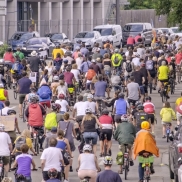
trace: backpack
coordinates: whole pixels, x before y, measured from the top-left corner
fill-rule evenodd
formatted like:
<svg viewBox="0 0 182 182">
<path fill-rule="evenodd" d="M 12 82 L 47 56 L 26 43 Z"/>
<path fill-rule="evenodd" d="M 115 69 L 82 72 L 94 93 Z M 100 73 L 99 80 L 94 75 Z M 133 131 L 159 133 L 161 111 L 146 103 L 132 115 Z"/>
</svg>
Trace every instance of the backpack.
<svg viewBox="0 0 182 182">
<path fill-rule="evenodd" d="M 15 62 L 12 67 L 12 70 L 16 72 L 20 71 L 19 70 L 19 63 L 17 62 Z"/>
<path fill-rule="evenodd" d="M 145 112 L 137 112 L 136 114 L 135 112 L 136 124 L 137 129 L 141 129 L 141 123 L 144 121 L 148 121 L 148 114 Z"/>
<path fill-rule="evenodd" d="M 45 128 L 49 130 L 53 128 L 51 127 L 57 127 L 58 123 L 57 125 L 57 116 L 55 112 L 50 112 L 52 113 L 47 114 L 45 119 L 45 123 L 44 124 Z"/>
<path fill-rule="evenodd" d="M 116 64 L 116 66 L 119 62 L 118 56 L 115 56 L 114 60 L 114 64 Z"/>
<path fill-rule="evenodd" d="M 144 111 L 148 114 L 152 114 L 156 111 L 154 111 L 154 107 L 152 103 L 148 102 L 144 103 Z"/>
<path fill-rule="evenodd" d="M 41 99 L 48 99 L 50 95 L 48 94 L 50 93 L 47 93 L 48 90 L 44 88 L 43 88 L 41 89 L 40 90 L 40 91 L 39 95 Z"/>
<path fill-rule="evenodd" d="M 126 62 L 126 71 L 128 72 L 132 72 L 132 67 L 131 62 Z"/>
<path fill-rule="evenodd" d="M 123 163 L 123 153 L 121 151 L 117 153 L 116 160 L 117 165 L 122 165 Z"/>
<path fill-rule="evenodd" d="M 149 70 L 153 70 L 153 61 L 152 60 L 148 60 L 147 62 L 146 60 L 146 69 Z"/>
<path fill-rule="evenodd" d="M 92 80 L 93 78 L 96 74 L 94 70 L 90 69 L 89 69 L 87 73 L 87 80 Z"/>
<path fill-rule="evenodd" d="M 21 146 L 24 144 L 26 144 L 26 138 L 22 136 L 20 136 L 16 141 L 15 146 L 16 150 L 21 151 Z"/>
</svg>

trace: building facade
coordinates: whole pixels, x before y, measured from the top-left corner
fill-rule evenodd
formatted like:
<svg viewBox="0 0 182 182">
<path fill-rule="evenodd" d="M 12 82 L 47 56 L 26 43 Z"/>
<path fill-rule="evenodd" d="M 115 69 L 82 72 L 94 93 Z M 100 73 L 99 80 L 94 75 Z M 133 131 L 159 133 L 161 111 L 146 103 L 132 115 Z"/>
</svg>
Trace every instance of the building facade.
<svg viewBox="0 0 182 182">
<path fill-rule="evenodd" d="M 0 35 L 0 40 L 7 41 L 12 35 L 16 31 L 28 31 L 30 24 L 34 24 L 35 30 L 39 32 L 43 37 L 47 33 L 51 32 L 52 33 L 60 32 L 64 32 L 68 37 L 71 41 L 78 32 L 83 31 L 91 31 L 94 26 L 105 23 L 105 19 L 109 4 L 110 0 L 22 0 L 7 0 L 7 16 L 0 16 L 0 32 L 2 32 Z"/>
</svg>

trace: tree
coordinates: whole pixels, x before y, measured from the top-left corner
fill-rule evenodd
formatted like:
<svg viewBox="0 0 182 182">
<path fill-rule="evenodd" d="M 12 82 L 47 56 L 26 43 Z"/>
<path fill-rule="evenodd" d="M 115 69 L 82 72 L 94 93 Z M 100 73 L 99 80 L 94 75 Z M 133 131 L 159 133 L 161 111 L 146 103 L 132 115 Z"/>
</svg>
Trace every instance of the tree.
<svg viewBox="0 0 182 182">
<path fill-rule="evenodd" d="M 170 25 L 174 25 L 179 24 L 180 29 L 182 29 L 182 13 L 181 9 L 182 5 L 182 0 L 153 0 L 155 5 L 155 10 L 156 8 L 157 15 L 167 15 L 168 17 L 168 22 Z"/>
<path fill-rule="evenodd" d="M 154 5 L 153 0 L 128 0 L 130 3 L 131 4 L 124 9 L 154 9 Z"/>
</svg>

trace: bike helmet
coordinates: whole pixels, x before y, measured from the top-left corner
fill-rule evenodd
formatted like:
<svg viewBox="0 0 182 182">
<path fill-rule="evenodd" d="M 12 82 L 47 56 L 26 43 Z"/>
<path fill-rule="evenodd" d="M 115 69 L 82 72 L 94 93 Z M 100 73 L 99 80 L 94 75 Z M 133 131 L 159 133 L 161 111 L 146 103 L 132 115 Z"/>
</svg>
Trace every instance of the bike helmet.
<svg viewBox="0 0 182 182">
<path fill-rule="evenodd" d="M 4 131 L 5 130 L 5 126 L 2 124 L 0 124 L 0 131 Z"/>
<path fill-rule="evenodd" d="M 0 84 L 0 88 L 4 88 L 4 85 L 2 84 Z"/>
<path fill-rule="evenodd" d="M 92 151 L 92 149 L 91 145 L 87 144 L 85 146 L 84 144 L 83 151 Z"/>
<path fill-rule="evenodd" d="M 68 60 L 67 59 L 63 59 L 64 64 L 65 63 L 68 63 Z"/>
<path fill-rule="evenodd" d="M 119 52 L 119 49 L 115 49 L 114 52 L 117 53 Z"/>
<path fill-rule="evenodd" d="M 59 77 L 55 75 L 53 78 L 53 81 L 59 81 Z"/>
<path fill-rule="evenodd" d="M 111 156 L 105 156 L 104 159 L 103 163 L 104 161 L 104 165 L 112 165 L 113 160 Z"/>
<path fill-rule="evenodd" d="M 126 114 L 125 114 L 121 116 L 121 121 L 128 121 L 129 119 L 128 115 Z"/>
<path fill-rule="evenodd" d="M 136 107 L 143 104 L 142 103 L 141 101 L 140 101 L 138 101 L 135 103 Z"/>
<path fill-rule="evenodd" d="M 87 97 L 87 99 L 93 99 L 93 95 L 92 94 L 88 94 Z"/>
<path fill-rule="evenodd" d="M 61 106 L 62 105 L 58 104 L 53 103 L 52 106 L 52 110 L 55 111 L 56 111 L 60 110 Z"/>
<path fill-rule="evenodd" d="M 104 108 L 106 109 L 103 109 L 102 114 L 104 115 L 108 115 L 109 113 L 108 109 Z"/>
<path fill-rule="evenodd" d="M 80 50 L 80 47 L 78 46 L 74 49 L 79 50 Z"/>
<path fill-rule="evenodd" d="M 60 94 L 59 97 L 59 99 L 64 99 L 65 98 L 64 94 Z"/>
<path fill-rule="evenodd" d="M 54 168 L 48 170 L 48 174 L 49 178 L 56 178 L 58 174 L 57 170 Z"/>
<path fill-rule="evenodd" d="M 15 114 L 16 116 L 16 111 L 11 109 L 9 111 L 8 109 L 7 115 L 10 115 Z"/>
<path fill-rule="evenodd" d="M 30 98 L 30 103 L 37 103 L 39 101 L 39 97 L 36 95 L 32 95 Z"/>
<path fill-rule="evenodd" d="M 85 111 L 86 114 L 92 114 L 92 110 L 89 108 L 88 107 Z"/>
<path fill-rule="evenodd" d="M 145 99 L 145 101 L 149 101 L 147 100 L 151 101 L 151 97 L 149 96 L 148 95 Z"/>
<path fill-rule="evenodd" d="M 141 124 L 141 128 L 145 130 L 149 130 L 150 128 L 150 123 L 147 121 L 143 121 Z"/>
<path fill-rule="evenodd" d="M 144 108 L 144 106 L 142 105 L 138 105 L 137 108 L 139 110 L 143 110 Z"/>
</svg>

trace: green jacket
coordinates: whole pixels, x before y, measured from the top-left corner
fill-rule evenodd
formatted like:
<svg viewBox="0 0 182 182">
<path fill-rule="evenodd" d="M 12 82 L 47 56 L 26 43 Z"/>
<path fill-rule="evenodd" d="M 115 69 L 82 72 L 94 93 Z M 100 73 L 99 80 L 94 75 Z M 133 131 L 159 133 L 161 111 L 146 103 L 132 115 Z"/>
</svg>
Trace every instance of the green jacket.
<svg viewBox="0 0 182 182">
<path fill-rule="evenodd" d="M 14 57 L 19 56 L 20 60 L 24 59 L 24 54 L 22 52 L 18 51 L 14 53 Z"/>
<path fill-rule="evenodd" d="M 126 122 L 122 122 L 122 123 L 118 125 L 114 135 L 115 140 L 117 140 L 119 144 L 132 144 L 134 143 L 135 135 L 136 137 L 136 132 L 135 128 L 132 123 Z"/>
<path fill-rule="evenodd" d="M 116 67 L 120 66 L 123 59 L 124 58 L 120 55 L 122 54 L 116 53 L 114 53 L 111 58 L 112 64 L 115 68 Z M 115 57 L 117 57 L 119 61 L 118 64 L 116 64 L 114 63 Z"/>
</svg>

